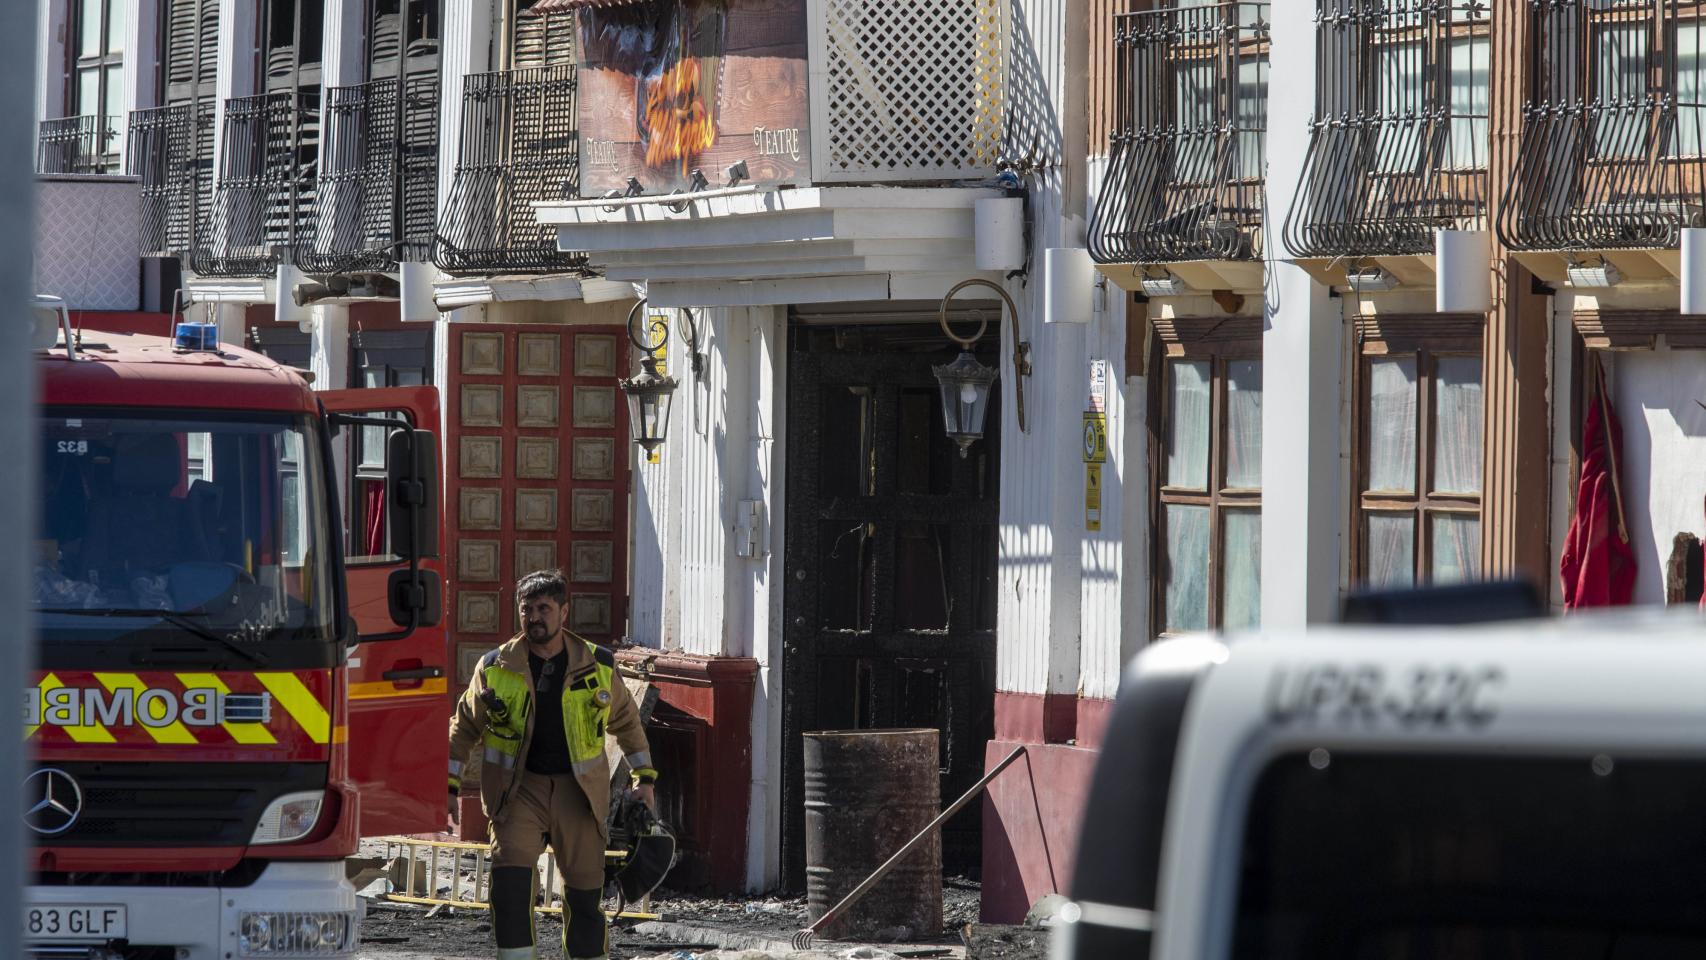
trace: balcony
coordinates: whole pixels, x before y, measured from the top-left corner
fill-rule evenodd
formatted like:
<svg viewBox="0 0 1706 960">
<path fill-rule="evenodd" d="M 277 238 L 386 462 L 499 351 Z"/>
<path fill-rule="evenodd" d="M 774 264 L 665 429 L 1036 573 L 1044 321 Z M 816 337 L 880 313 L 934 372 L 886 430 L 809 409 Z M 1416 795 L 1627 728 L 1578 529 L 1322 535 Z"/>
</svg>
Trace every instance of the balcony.
<svg viewBox="0 0 1706 960">
<path fill-rule="evenodd" d="M 119 173 L 118 129 L 112 117 L 82 115 L 40 121 L 38 133 L 37 173 L 53 175 L 108 175 Z"/>
<path fill-rule="evenodd" d="M 1208 288 L 1260 286 L 1265 181 L 1263 175 L 1268 69 L 1268 2 L 1223 2 L 1118 15 L 1114 31 L 1115 129 L 1111 132 L 1109 165 L 1092 217 L 1088 242 L 1093 259 L 1104 264 L 1166 265 L 1193 286 Z M 1247 269 L 1211 264 L 1183 266 L 1202 261 L 1245 261 Z"/>
<path fill-rule="evenodd" d="M 314 240 L 299 256 L 298 263 L 306 273 L 323 275 L 359 272 L 393 272 L 399 262 L 426 262 L 430 257 L 437 210 L 438 79 L 431 74 L 384 79 L 326 90 L 324 167 L 319 178 Z"/>
<path fill-rule="evenodd" d="M 140 182 L 140 240 L 143 257 L 188 256 L 193 246 L 198 210 L 204 210 L 211 192 L 212 112 L 209 105 L 183 103 L 132 112 L 127 157 L 128 172 Z"/>
<path fill-rule="evenodd" d="M 1615 5 L 1571 0 L 1532 5 L 1528 11 L 1532 84 L 1532 98 L 1524 105 L 1521 149 L 1509 183 L 1509 200 L 1497 226 L 1502 240 L 1544 280 L 1563 280 L 1569 264 L 1592 252 L 1636 279 L 1666 279 L 1674 274 L 1681 229 L 1706 225 L 1706 84 L 1701 57 L 1706 30 L 1696 3 L 1674 0 Z"/>
<path fill-rule="evenodd" d="M 578 270 L 585 262 L 585 255 L 558 251 L 555 229 L 537 223 L 533 202 L 577 196 L 579 179 L 577 77 L 571 64 L 468 75 L 465 79 L 462 128 L 452 186 L 441 218 L 432 259 L 444 272 L 457 274 L 542 273 Z"/>
<path fill-rule="evenodd" d="M 1305 165 L 1285 228 L 1286 245 L 1293 257 L 1326 260 L 1376 258 L 1402 281 L 1431 285 L 1435 232 L 1441 229 L 1483 229 L 1487 199 L 1489 19 L 1485 0 L 1458 0 L 1422 3 L 1409 0 L 1317 0 L 1316 106 Z"/>
<path fill-rule="evenodd" d="M 271 277 L 281 262 L 294 263 L 300 252 L 311 249 L 318 182 L 320 99 L 318 88 L 233 98 L 226 101 L 218 176 L 214 188 L 210 215 L 197 225 L 197 242 L 192 261 L 195 274 L 211 277 Z"/>
</svg>

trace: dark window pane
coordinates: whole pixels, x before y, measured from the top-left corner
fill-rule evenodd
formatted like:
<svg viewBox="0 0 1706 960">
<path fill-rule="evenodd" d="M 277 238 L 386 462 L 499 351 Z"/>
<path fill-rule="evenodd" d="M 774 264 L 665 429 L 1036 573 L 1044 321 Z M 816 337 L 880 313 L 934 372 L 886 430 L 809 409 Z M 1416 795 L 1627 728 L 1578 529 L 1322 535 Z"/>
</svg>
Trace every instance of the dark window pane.
<svg viewBox="0 0 1706 960">
<path fill-rule="evenodd" d="M 952 530 L 947 526 L 910 522 L 899 525 L 896 542 L 894 605 L 895 624 L 898 629 L 939 631 L 948 628 L 950 597 L 948 560 Z"/>
<path fill-rule="evenodd" d="M 876 525 L 857 521 L 824 521 L 819 523 L 820 578 L 818 588 L 820 625 L 823 630 L 870 630 L 874 601 L 874 566 Z"/>
<path fill-rule="evenodd" d="M 1278 758 L 1261 773 L 1246 806 L 1231 956 L 1240 960 L 1491 960 L 1495 958 L 1566 960 L 1670 960 L 1706 956 L 1706 858 L 1697 854 L 1706 848 L 1706 763 L 1619 755 L 1608 772 L 1590 763 L 1587 751 L 1566 757 L 1371 755 L 1334 750 L 1324 770 L 1302 753 Z"/>
<path fill-rule="evenodd" d="M 874 423 L 873 395 L 870 388 L 861 386 L 827 385 L 821 390 L 823 435 L 820 445 L 819 494 L 822 498 L 871 496 L 875 491 L 875 471 L 873 437 Z"/>
</svg>

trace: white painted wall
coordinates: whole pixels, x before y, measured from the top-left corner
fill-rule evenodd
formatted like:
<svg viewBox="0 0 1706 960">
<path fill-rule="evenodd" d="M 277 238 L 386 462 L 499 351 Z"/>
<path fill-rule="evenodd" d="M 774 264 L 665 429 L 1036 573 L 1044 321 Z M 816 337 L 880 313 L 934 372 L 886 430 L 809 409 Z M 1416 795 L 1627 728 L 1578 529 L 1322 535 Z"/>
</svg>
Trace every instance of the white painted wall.
<svg viewBox="0 0 1706 960">
<path fill-rule="evenodd" d="M 1338 301 L 1299 267 L 1287 262 L 1281 230 L 1305 164 L 1312 97 L 1306 86 L 1275 82 L 1270 86 L 1267 143 L 1267 262 L 1263 356 L 1265 375 L 1263 430 L 1262 618 L 1264 628 L 1291 627 L 1334 619 L 1339 592 L 1342 462 L 1339 455 L 1343 328 Z M 1272 25 L 1271 76 L 1305 78 L 1314 74 L 1315 36 L 1312 18 L 1276 16 Z"/>
<path fill-rule="evenodd" d="M 1144 436 L 1144 424 L 1130 419 L 1132 382 L 1138 391 L 1146 389 L 1143 377 L 1128 380 L 1125 360 L 1126 338 L 1124 302 L 1117 287 L 1108 286 L 1096 300 L 1099 304 L 1087 331 L 1087 361 L 1104 360 L 1108 368 L 1105 403 L 1108 461 L 1102 465 L 1101 530 L 1087 531 L 1082 489 L 1076 502 L 1079 527 L 1085 530 L 1082 546 L 1080 692 L 1086 697 L 1111 698 L 1116 693 L 1122 664 L 1135 650 L 1139 634 L 1128 633 L 1126 592 L 1144 593 L 1141 583 L 1127 580 L 1127 551 L 1145 547 L 1146 535 L 1135 544 L 1127 541 L 1134 527 L 1147 526 L 1147 511 L 1130 494 L 1148 489 L 1147 476 L 1126 470 L 1132 462 L 1130 436 Z M 1140 415 L 1146 409 L 1140 396 L 1135 406 Z M 1088 388 L 1082 400 L 1088 404 Z"/>
<path fill-rule="evenodd" d="M 1661 346 L 1658 350 L 1607 354 L 1616 415 L 1623 429 L 1622 487 L 1629 532 L 1638 565 L 1634 602 L 1641 604 L 1664 603 L 1664 572 L 1674 534 L 1687 531 L 1706 539 L 1706 413 L 1696 401 L 1706 402 L 1706 360 L 1699 351 L 1670 350 Z"/>
<path fill-rule="evenodd" d="M 1022 119 L 1018 126 L 1037 130 L 1046 167 L 1028 180 L 1032 272 L 1026 285 L 1009 280 L 1007 287 L 1019 305 L 1021 338 L 1032 342 L 1034 375 L 1024 381 L 1029 431 L 1020 432 L 1014 400 L 1011 325 L 1003 325 L 1001 387 L 1003 391 L 997 633 L 997 690 L 1033 694 L 1079 692 L 1082 654 L 1083 470 L 1080 439 L 1087 378 L 1087 331 L 1082 325 L 1040 323 L 1046 289 L 1041 273 L 1044 249 L 1082 243 L 1086 166 L 1084 125 L 1086 115 L 1087 9 L 1083 0 L 1017 0 L 1012 7 L 1014 104 Z M 1011 143 L 1008 149 L 1023 154 L 1032 143 Z M 1097 562 L 1106 563 L 1104 547 Z"/>
</svg>

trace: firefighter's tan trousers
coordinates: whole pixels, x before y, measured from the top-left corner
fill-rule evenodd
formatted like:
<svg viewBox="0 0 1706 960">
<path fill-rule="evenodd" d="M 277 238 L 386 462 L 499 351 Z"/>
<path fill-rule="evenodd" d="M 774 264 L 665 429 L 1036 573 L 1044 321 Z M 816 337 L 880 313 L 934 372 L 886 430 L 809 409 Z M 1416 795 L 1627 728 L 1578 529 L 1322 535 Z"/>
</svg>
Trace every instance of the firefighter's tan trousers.
<svg viewBox="0 0 1706 960">
<path fill-rule="evenodd" d="M 500 896 L 497 887 L 500 876 L 515 877 L 525 868 L 531 892 L 531 874 L 548 843 L 565 887 L 564 934 L 565 955 L 574 958 L 604 957 L 609 951 L 604 915 L 597 905 L 604 880 L 604 842 L 584 791 L 570 774 L 547 776 L 523 771 L 500 824 L 492 824 L 493 922 L 501 957 L 531 956 L 533 910 L 527 908 L 525 920 L 507 915 L 506 904 L 517 902 Z M 528 946 L 515 942 L 525 936 Z"/>
</svg>

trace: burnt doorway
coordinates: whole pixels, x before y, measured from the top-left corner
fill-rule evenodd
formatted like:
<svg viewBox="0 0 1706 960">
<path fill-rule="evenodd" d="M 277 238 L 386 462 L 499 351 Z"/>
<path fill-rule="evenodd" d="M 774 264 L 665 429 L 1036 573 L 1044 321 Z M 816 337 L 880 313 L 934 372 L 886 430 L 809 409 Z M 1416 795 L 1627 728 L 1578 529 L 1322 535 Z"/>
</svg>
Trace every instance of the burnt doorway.
<svg viewBox="0 0 1706 960">
<path fill-rule="evenodd" d="M 939 389 L 930 367 L 952 361 L 955 352 L 934 322 L 873 326 L 791 326 L 787 430 L 784 702 L 785 751 L 783 865 L 789 887 L 805 886 L 803 732 L 828 729 L 931 727 L 941 730 L 941 794 L 945 805 L 982 776 L 984 750 L 993 728 L 1000 408 L 993 400 L 985 436 L 963 457 L 945 435 Z M 975 875 L 980 867 L 981 804 L 971 804 L 944 827 L 943 858 L 947 871 Z M 983 362 L 995 365 L 996 344 L 986 336 Z"/>
</svg>

